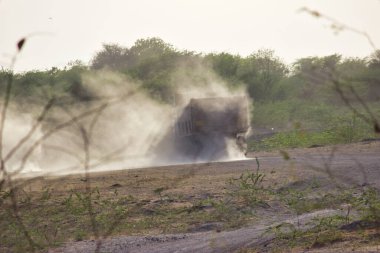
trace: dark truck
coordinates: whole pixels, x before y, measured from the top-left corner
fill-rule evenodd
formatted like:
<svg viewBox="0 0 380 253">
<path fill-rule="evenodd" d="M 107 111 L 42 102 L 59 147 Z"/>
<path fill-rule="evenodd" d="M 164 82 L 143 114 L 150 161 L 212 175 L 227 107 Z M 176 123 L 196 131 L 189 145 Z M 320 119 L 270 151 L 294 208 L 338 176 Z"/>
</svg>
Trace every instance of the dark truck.
<svg viewBox="0 0 380 253">
<path fill-rule="evenodd" d="M 233 138 L 240 135 L 244 136 L 249 130 L 249 108 L 247 99 L 243 96 L 239 96 L 235 97 L 227 97 L 205 98 L 191 99 L 189 105 L 186 106 L 182 114 L 178 119 L 176 123 L 175 130 L 177 136 L 183 136 L 195 134 L 201 134 L 218 133 Z"/>
<path fill-rule="evenodd" d="M 169 156 L 178 160 L 187 162 L 192 161 L 210 161 L 221 160 L 231 158 L 231 151 L 238 152 L 241 154 L 246 154 L 246 145 L 245 138 L 250 128 L 249 121 L 249 100 L 244 96 L 235 96 L 231 97 L 193 98 L 182 108 L 174 123 L 173 131 L 170 135 L 169 141 L 164 141 L 165 145 L 160 147 L 165 149 L 167 154 L 163 156 Z"/>
</svg>

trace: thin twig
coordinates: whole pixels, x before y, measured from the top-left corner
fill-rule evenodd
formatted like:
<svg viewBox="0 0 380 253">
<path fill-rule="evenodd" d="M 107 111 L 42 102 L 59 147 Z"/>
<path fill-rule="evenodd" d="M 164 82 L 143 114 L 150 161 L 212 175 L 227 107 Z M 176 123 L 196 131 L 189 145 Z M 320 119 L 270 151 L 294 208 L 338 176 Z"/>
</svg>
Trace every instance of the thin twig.
<svg viewBox="0 0 380 253">
<path fill-rule="evenodd" d="M 50 99 L 43 109 L 41 114 L 40 115 L 37 119 L 37 122 L 33 125 L 28 133 L 17 143 L 15 147 L 10 150 L 6 156 L 5 155 L 4 162 L 5 162 L 10 159 L 19 148 L 26 142 L 27 142 L 38 128 L 48 112 L 50 110 L 54 103 L 55 99 L 53 98 L 51 99 Z"/>
<path fill-rule="evenodd" d="M 300 9 L 300 10 L 308 13 L 314 17 L 319 18 L 323 18 L 330 22 L 331 22 L 331 27 L 337 32 L 344 30 L 347 30 L 353 32 L 362 36 L 365 37 L 369 44 L 372 48 L 374 50 L 378 49 L 377 48 L 370 35 L 366 32 L 348 25 L 343 23 L 336 19 L 315 10 L 312 10 L 306 7 L 304 7 Z"/>
<path fill-rule="evenodd" d="M 359 95 L 356 91 L 352 85 L 350 85 L 350 90 L 354 95 L 357 101 L 359 101 L 359 102 L 365 110 L 366 112 L 370 117 L 372 121 L 376 123 L 377 121 L 376 117 L 374 115 L 368 106 Z"/>
<path fill-rule="evenodd" d="M 49 131 L 45 133 L 45 134 L 35 141 L 22 158 L 21 160 L 21 164 L 16 170 L 12 172 L 12 175 L 16 174 L 22 171 L 24 168 L 28 159 L 37 147 L 42 144 L 42 142 L 60 130 L 67 127 L 72 125 L 73 124 L 78 120 L 88 117 L 109 104 L 110 103 L 106 103 L 93 109 L 84 112 L 75 117 L 64 122 L 58 125 Z M 116 102 L 115 100 L 114 103 Z"/>
<path fill-rule="evenodd" d="M 73 123 L 77 126 L 81 134 L 83 142 L 84 158 L 83 168 L 85 173 L 85 188 L 87 196 L 86 201 L 86 205 L 90 218 L 91 225 L 93 233 L 95 237 L 96 242 L 96 246 L 95 253 L 98 253 L 102 244 L 102 240 L 100 238 L 98 225 L 96 221 L 96 215 L 92 204 L 92 200 L 91 195 L 92 197 L 91 186 L 91 178 L 89 173 L 90 157 L 90 148 L 91 142 L 90 135 L 87 131 L 83 124 L 76 119 L 76 118 L 67 108 L 61 107 L 74 121 Z M 100 108 L 96 113 L 90 125 L 91 131 L 94 127 L 100 114 L 107 107 L 105 106 Z"/>
<path fill-rule="evenodd" d="M 83 164 L 83 160 L 81 156 L 80 156 L 75 152 L 69 149 L 61 146 L 46 144 L 48 145 L 44 145 L 44 148 L 51 150 L 55 150 L 63 153 L 73 157 L 79 162 L 82 164 Z"/>
<path fill-rule="evenodd" d="M 17 196 L 15 193 L 16 189 L 13 185 L 12 181 L 10 178 L 7 180 L 10 186 L 10 190 L 11 204 L 13 214 L 21 230 L 28 242 L 31 248 L 32 252 L 35 252 L 36 249 L 40 249 L 41 247 L 33 240 L 29 231 L 24 224 L 21 215 L 20 217 L 19 209 L 17 201 Z"/>
<path fill-rule="evenodd" d="M 0 170 L 4 170 L 4 162 L 5 162 L 3 158 L 3 138 L 5 121 L 8 108 L 10 100 L 10 96 L 13 84 L 13 73 L 11 72 L 12 73 L 8 73 L 8 77 L 6 89 L 4 96 L 4 102 L 3 107 L 1 112 L 0 127 L 0 162 L 1 160 Z"/>
<path fill-rule="evenodd" d="M 52 129 L 47 132 L 33 143 L 29 149 L 22 158 L 21 160 L 21 164 L 16 170 L 12 172 L 12 175 L 19 173 L 23 170 L 25 166 L 27 161 L 36 148 L 45 140 L 47 139 L 54 134 L 62 129 L 67 127 L 73 125 L 76 121 L 84 119 L 92 115 L 97 113 L 99 111 L 104 110 L 105 107 L 115 105 L 121 102 L 127 98 L 135 94 L 135 90 L 113 101 L 106 102 L 92 109 L 86 111 L 60 124 L 59 124 Z"/>
</svg>

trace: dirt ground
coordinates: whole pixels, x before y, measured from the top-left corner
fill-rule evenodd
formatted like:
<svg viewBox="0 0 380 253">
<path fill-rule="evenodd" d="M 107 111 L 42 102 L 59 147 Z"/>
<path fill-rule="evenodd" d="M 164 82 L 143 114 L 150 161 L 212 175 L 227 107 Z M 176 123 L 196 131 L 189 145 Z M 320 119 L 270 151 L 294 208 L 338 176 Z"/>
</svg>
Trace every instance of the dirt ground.
<svg viewBox="0 0 380 253">
<path fill-rule="evenodd" d="M 29 191 L 40 192 L 50 186 L 59 195 L 74 190 L 84 190 L 87 184 L 111 195 L 116 189 L 119 196 L 131 196 L 145 203 L 140 212 L 149 212 L 156 203 L 163 203 L 174 208 L 194 208 L 194 200 L 204 201 L 210 198 L 217 199 L 223 197 L 229 189 L 226 183 L 239 179 L 242 173 L 258 171 L 264 174 L 263 186 L 279 190 L 293 188 L 301 191 L 314 184 L 318 192 L 339 192 L 342 187 L 353 189 L 370 186 L 380 189 L 380 141 L 368 141 L 354 144 L 268 152 L 249 153 L 246 160 L 179 165 L 96 173 L 91 174 L 90 181 L 80 174 L 61 177 L 52 177 L 38 178 L 28 185 Z M 172 228 L 165 231 L 153 226 L 149 229 L 129 233 L 120 232 L 101 240 L 100 252 L 293 252 L 346 252 L 347 248 L 351 252 L 380 252 L 377 245 L 368 245 L 357 240 L 344 240 L 324 247 L 308 249 L 293 247 L 291 251 L 271 247 L 271 241 L 274 237 L 273 233 L 265 233 L 270 228 L 281 223 L 297 224 L 302 229 L 307 227 L 308 222 L 315 218 L 347 213 L 345 206 L 315 210 L 299 215 L 275 201 L 269 202 L 268 208 L 255 208 L 253 217 L 241 224 L 226 227 L 220 222 L 211 222 L 206 220 L 192 222 L 185 230 Z M 97 240 L 91 238 L 83 241 L 71 241 L 58 248 L 52 249 L 48 252 L 94 252 Z M 165 200 L 169 196 L 178 196 L 175 201 Z"/>
<path fill-rule="evenodd" d="M 290 149 L 281 151 L 248 153 L 247 159 L 234 161 L 193 164 L 175 165 L 136 169 L 128 169 L 117 171 L 91 173 L 91 182 L 98 187 L 103 188 L 111 187 L 116 184 L 123 186 L 118 189 L 120 193 L 151 197 L 153 188 L 158 187 L 167 188 L 171 191 L 180 191 L 188 194 L 217 193 L 223 191 L 226 180 L 238 176 L 243 172 L 257 169 L 256 157 L 259 161 L 261 172 L 268 174 L 266 180 L 268 184 L 279 184 L 283 181 L 306 180 L 316 176 L 321 177 L 330 177 L 339 183 L 360 185 L 367 184 L 380 187 L 380 141 L 369 141 L 360 143 L 301 149 Z M 84 175 L 77 174 L 66 176 L 36 177 L 36 183 L 30 185 L 32 190 L 40 190 L 47 186 L 54 186 L 54 190 L 61 191 L 76 188 L 83 188 Z M 160 179 L 164 179 L 167 184 L 163 186 Z"/>
</svg>

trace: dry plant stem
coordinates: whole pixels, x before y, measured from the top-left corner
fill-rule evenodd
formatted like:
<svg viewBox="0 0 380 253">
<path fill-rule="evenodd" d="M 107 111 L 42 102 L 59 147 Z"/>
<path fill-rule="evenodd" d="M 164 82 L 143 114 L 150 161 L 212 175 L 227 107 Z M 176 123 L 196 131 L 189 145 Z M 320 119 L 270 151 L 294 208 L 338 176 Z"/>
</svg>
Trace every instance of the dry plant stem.
<svg viewBox="0 0 380 253">
<path fill-rule="evenodd" d="M 119 155 L 122 154 L 122 153 L 128 145 L 126 144 L 121 147 L 114 150 L 103 156 L 98 159 L 98 162 L 90 165 L 89 164 L 90 168 L 93 168 L 105 163 L 106 162 L 116 161 L 119 160 L 123 160 L 123 158 L 119 158 L 115 156 Z"/>
<path fill-rule="evenodd" d="M 299 9 L 308 13 L 314 17 L 319 18 L 323 18 L 332 23 L 332 28 L 338 30 L 336 31 L 347 30 L 353 32 L 365 37 L 372 48 L 372 49 L 376 50 L 377 48 L 375 44 L 369 34 L 364 31 L 355 28 L 345 24 L 341 22 L 336 19 L 326 15 L 314 10 L 312 10 L 306 7 Z"/>
<path fill-rule="evenodd" d="M 338 182 L 337 178 L 332 172 L 331 168 L 332 160 L 334 159 L 336 150 L 338 148 L 334 147 L 331 152 L 328 158 L 326 159 L 323 158 L 323 167 L 317 167 L 309 164 L 309 168 L 315 171 L 320 172 L 326 174 L 332 181 L 337 188 L 342 189 L 344 188 L 342 184 Z M 359 184 L 357 180 L 354 180 L 350 178 L 346 178 L 342 176 L 340 178 L 342 182 L 343 179 L 343 182 L 353 184 L 351 185 L 363 186 L 368 184 L 368 178 L 365 169 L 362 164 L 358 162 L 355 158 L 351 159 L 355 162 L 363 176 L 363 183 Z"/>
<path fill-rule="evenodd" d="M 341 186 L 337 181 L 331 170 L 331 163 L 335 156 L 335 151 L 336 153 L 337 149 L 335 146 L 331 151 L 327 159 L 324 158 L 320 153 L 320 156 L 322 156 L 323 162 L 323 167 L 318 167 L 311 165 L 307 166 L 311 169 L 315 171 L 327 174 L 327 175 L 339 189 Z"/>
<path fill-rule="evenodd" d="M 15 147 L 10 150 L 6 156 L 5 155 L 4 162 L 5 162 L 11 158 L 14 154 L 25 142 L 29 140 L 44 119 L 48 112 L 52 107 L 54 103 L 55 99 L 53 98 L 51 99 L 50 99 L 43 109 L 41 114 L 40 115 L 37 119 L 37 121 L 32 127 L 28 133 L 17 143 Z"/>
<path fill-rule="evenodd" d="M 125 149 L 128 146 L 126 145 L 125 145 L 99 158 L 98 161 L 92 164 L 89 164 L 88 167 L 90 169 L 98 167 L 98 166 L 107 163 L 105 162 L 110 162 L 119 160 L 123 160 L 123 158 L 118 158 L 113 156 L 115 156 L 122 153 Z M 70 171 L 77 170 L 81 168 L 83 168 L 83 162 L 81 157 L 80 159 L 82 164 L 79 166 L 72 166 L 64 168 L 63 171 Z"/>
<path fill-rule="evenodd" d="M 362 105 L 366 112 L 370 117 L 373 123 L 378 124 L 376 117 L 374 115 L 368 106 L 359 95 L 356 91 L 352 85 L 350 85 L 350 90 L 355 97 L 360 103 Z"/>
<path fill-rule="evenodd" d="M 124 96 L 113 101 L 108 101 L 97 107 L 91 110 L 86 111 L 76 116 L 72 116 L 70 120 L 58 125 L 54 128 L 46 133 L 36 141 L 35 141 L 22 158 L 20 166 L 13 172 L 9 174 L 6 170 L 6 162 L 29 140 L 39 126 L 54 103 L 54 99 L 51 99 L 45 106 L 36 122 L 29 131 L 9 152 L 4 159 L 3 154 L 3 139 L 5 120 L 9 105 L 13 83 L 13 74 L 12 70 L 18 54 L 22 48 L 25 42 L 25 37 L 18 42 L 18 51 L 12 59 L 11 66 L 11 72 L 9 73 L 4 98 L 4 103 L 1 111 L 0 128 L 0 174 L 1 178 L 0 185 L 0 190 L 7 183 L 10 190 L 10 194 L 12 213 L 15 218 L 17 223 L 28 242 L 32 252 L 41 247 L 33 241 L 33 240 L 20 215 L 17 201 L 16 188 L 14 185 L 11 177 L 18 174 L 23 170 L 28 159 L 35 149 L 46 139 L 58 131 L 73 124 L 77 124 L 80 129 L 81 135 L 83 139 L 84 157 L 84 166 L 86 181 L 86 191 L 88 196 L 86 199 L 86 203 L 90 216 L 92 229 L 97 240 L 95 252 L 99 252 L 102 242 L 99 238 L 99 234 L 91 199 L 91 184 L 89 172 L 90 160 L 90 137 L 97 121 L 101 114 L 108 105 L 115 104 L 132 95 L 135 92 L 131 92 L 125 96 Z M 79 120 L 83 119 L 92 115 L 96 114 L 90 125 L 90 135 L 83 126 L 79 124 Z M 110 234 L 112 233 L 112 226 L 108 232 Z M 114 223 L 118 222 L 116 219 Z"/>
<path fill-rule="evenodd" d="M 45 145 L 45 148 L 50 150 L 54 150 L 60 152 L 61 152 L 77 159 L 80 164 L 83 165 L 84 162 L 83 161 L 82 157 L 75 152 L 68 149 L 67 148 L 55 145 Z"/>
<path fill-rule="evenodd" d="M 17 202 L 17 196 L 15 193 L 16 189 L 17 188 L 13 186 L 12 178 L 8 177 L 8 182 L 10 189 L 10 194 L 12 211 L 17 223 L 28 242 L 31 248 L 32 252 L 35 252 L 36 249 L 41 248 L 32 238 L 21 217 L 19 213 L 19 210 Z"/>
<path fill-rule="evenodd" d="M 1 163 L 0 166 L 0 191 L 2 190 L 4 185 L 5 185 L 6 175 L 5 167 L 4 167 L 5 165 L 3 160 L 1 158 L 0 163 Z"/>
<path fill-rule="evenodd" d="M 5 121 L 9 105 L 11 92 L 13 84 L 13 68 L 16 61 L 17 56 L 23 45 L 18 44 L 19 49 L 16 53 L 12 59 L 10 69 L 10 73 L 8 74 L 8 78 L 4 98 L 4 102 L 1 113 L 0 126 L 0 171 L 2 178 L 0 183 L 0 187 L 2 187 L 6 181 L 8 182 L 10 191 L 11 203 L 13 214 L 21 230 L 28 242 L 31 248 L 33 253 L 38 246 L 33 240 L 28 230 L 23 222 L 21 217 L 19 213 L 19 210 L 17 202 L 17 196 L 16 196 L 11 177 L 7 173 L 5 161 L 3 155 L 3 138 Z M 26 41 L 23 39 L 23 43 Z M 20 146 L 23 144 L 21 142 Z"/>
<path fill-rule="evenodd" d="M 6 174 L 5 167 L 4 167 L 7 161 L 21 148 L 23 144 L 29 140 L 36 130 L 38 128 L 50 109 L 51 109 L 54 103 L 55 99 L 53 98 L 48 101 L 48 102 L 43 109 L 40 115 L 37 119 L 37 122 L 33 125 L 28 133 L 12 148 L 4 158 L 1 156 L 0 177 L 1 178 L 0 183 L 0 189 L 2 189 L 2 187 L 6 179 L 5 178 Z M 2 125 L 4 126 L 5 121 Z M 9 102 L 9 97 L 8 100 Z M 8 108 L 8 103 L 7 106 Z"/>
<path fill-rule="evenodd" d="M 46 133 L 33 143 L 33 144 L 25 154 L 22 158 L 22 160 L 21 165 L 11 174 L 13 175 L 17 174 L 23 170 L 25 166 L 28 159 L 35 149 L 45 140 L 60 130 L 71 125 L 76 121 L 80 119 L 86 118 L 100 110 L 108 105 L 108 103 L 106 103 L 102 105 L 91 110 L 89 110 L 74 117 L 74 118 L 67 121 L 63 123 L 58 125 L 54 128 Z"/>
<path fill-rule="evenodd" d="M 73 125 L 76 121 L 89 117 L 94 114 L 98 113 L 100 111 L 104 110 L 106 107 L 117 104 L 121 102 L 125 99 L 135 94 L 135 90 L 119 98 L 112 101 L 108 101 L 103 103 L 103 104 L 92 109 L 86 111 L 58 125 L 46 133 L 33 143 L 33 144 L 25 154 L 22 158 L 21 163 L 21 165 L 11 174 L 13 175 L 17 174 L 24 169 L 25 166 L 28 159 L 37 147 L 45 140 L 60 130 L 66 127 Z"/>
<path fill-rule="evenodd" d="M 355 98 L 361 105 L 369 116 L 367 116 L 364 114 L 360 112 L 353 106 L 351 101 L 350 100 L 345 94 L 342 88 L 341 87 L 341 82 L 335 77 L 333 72 L 331 71 L 327 74 L 329 74 L 329 78 L 333 84 L 336 92 L 337 92 L 339 96 L 350 110 L 356 115 L 364 121 L 374 126 L 375 132 L 379 132 L 380 126 L 380 125 L 376 118 L 368 106 L 359 95 L 356 91 L 352 85 L 349 85 L 349 89 L 352 94 L 353 94 Z"/>
<path fill-rule="evenodd" d="M 368 185 L 368 178 L 366 170 L 362 164 L 355 158 L 353 158 L 354 162 L 355 162 L 359 169 L 362 174 L 363 178 L 363 181 L 362 186 Z"/>
<path fill-rule="evenodd" d="M 376 133 L 380 133 L 380 125 L 378 121 L 367 105 L 360 97 L 355 90 L 351 84 L 350 87 L 351 92 L 360 103 L 369 115 L 370 119 L 365 116 L 357 111 L 351 104 L 349 100 L 345 97 L 344 93 L 340 87 L 339 88 L 339 83 L 336 79 L 332 78 L 332 82 L 335 84 L 335 88 L 342 99 L 349 108 L 357 115 L 365 121 L 369 123 L 374 125 L 374 129 Z M 343 30 L 347 30 L 358 34 L 365 37 L 374 51 L 378 50 L 376 46 L 369 34 L 364 31 L 355 28 L 345 24 L 331 17 L 321 13 L 315 10 L 312 10 L 306 7 L 304 7 L 299 10 L 304 11 L 308 13 L 316 18 L 323 18 L 331 22 L 331 27 L 338 32 Z"/>
<path fill-rule="evenodd" d="M 86 182 L 86 189 L 89 194 L 91 191 L 91 179 L 89 174 L 90 164 L 90 143 L 93 133 L 94 128 L 100 117 L 106 108 L 103 108 L 103 110 L 99 110 L 93 118 L 90 124 L 88 134 L 82 126 L 81 129 L 83 139 L 88 141 L 84 141 L 85 159 L 85 165 L 84 163 Z M 104 239 L 111 235 L 113 231 L 116 227 L 118 223 L 126 217 L 126 213 L 114 219 L 112 223 L 109 228 L 103 236 Z M 97 223 L 96 225 L 95 215 L 93 211 L 91 199 L 89 199 L 89 212 L 91 216 L 92 227 L 97 229 Z M 97 231 L 96 239 L 96 244 L 95 253 L 99 253 L 103 241 L 99 237 L 99 232 Z M 121 150 L 120 151 L 124 150 L 124 146 Z"/>
<path fill-rule="evenodd" d="M 90 151 L 89 146 L 90 148 L 90 140 L 89 140 L 87 132 L 83 126 L 81 128 L 81 133 L 83 140 L 84 144 L 83 142 L 84 156 L 85 156 L 84 160 L 85 182 L 85 187 L 87 195 L 87 199 L 86 197 L 87 202 L 87 206 L 91 222 L 92 229 L 96 240 L 96 248 L 95 253 L 99 252 L 102 242 L 99 238 L 99 232 L 94 211 L 93 208 L 91 196 L 91 178 L 89 172 Z"/>
<path fill-rule="evenodd" d="M 10 74 L 7 85 L 4 106 L 2 112 L 2 116 L 0 124 L 0 151 L 1 165 L 0 169 L 3 176 L 2 181 L 0 181 L 1 188 L 5 182 L 5 176 L 7 176 L 10 189 L 10 194 L 13 214 L 20 228 L 28 242 L 33 252 L 39 247 L 33 240 L 28 230 L 24 224 L 20 215 L 17 202 L 17 197 L 15 193 L 15 189 L 12 182 L 11 176 L 17 174 L 22 171 L 29 157 L 37 146 L 41 144 L 43 140 L 44 140 L 57 131 L 74 123 L 79 119 L 87 117 L 97 111 L 97 109 L 102 110 L 109 104 L 107 102 L 94 110 L 87 111 L 58 126 L 51 131 L 47 133 L 34 143 L 32 146 L 23 157 L 21 166 L 11 175 L 8 174 L 5 168 L 5 162 L 12 157 L 12 156 L 25 142 L 29 140 L 54 103 L 54 99 L 51 99 L 46 105 L 37 120 L 36 124 L 34 124 L 28 134 L 21 139 L 11 151 L 7 154 L 6 159 L 3 159 L 2 139 L 5 120 L 7 109 L 9 105 L 11 91 L 13 79 L 13 75 Z M 89 198 L 89 210 L 93 226 L 93 232 L 98 239 L 98 235 L 95 218 L 93 211 L 91 200 Z M 85 159 L 86 177 L 88 177 L 88 165 L 89 157 L 88 148 L 85 148 Z M 88 138 L 84 138 L 85 146 L 88 147 Z M 101 243 L 97 242 L 97 248 L 100 248 Z M 90 186 L 85 188 L 90 190 Z"/>
<path fill-rule="evenodd" d="M 90 140 L 91 140 L 95 126 L 99 119 L 101 115 L 105 110 L 108 107 L 105 107 L 103 108 L 96 113 L 90 124 L 88 132 L 88 136 Z"/>
<path fill-rule="evenodd" d="M 1 113 L 0 126 L 0 158 L 1 162 L 0 167 L 1 165 L 0 170 L 5 170 L 5 162 L 3 158 L 3 135 L 6 115 L 9 104 L 13 81 L 13 74 L 12 72 L 8 74 L 8 77 L 6 89 L 4 97 L 4 102 Z"/>
<path fill-rule="evenodd" d="M 18 50 L 14 55 L 12 58 L 11 63 L 9 68 L 10 70 L 8 74 L 6 89 L 4 96 L 4 102 L 1 113 L 0 126 L 0 172 L 5 170 L 5 163 L 3 159 L 3 138 L 5 121 L 8 108 L 10 100 L 10 96 L 13 84 L 13 71 L 15 63 L 16 63 L 17 57 L 25 41 L 25 38 L 23 38 L 18 42 L 17 47 L 18 45 Z M 18 44 L 22 41 L 23 41 L 22 44 Z"/>
<path fill-rule="evenodd" d="M 72 119 L 74 119 L 73 123 L 77 126 L 80 132 L 83 141 L 84 159 L 83 167 L 85 174 L 85 188 L 87 196 L 86 200 L 86 204 L 90 218 L 91 226 L 96 242 L 96 246 L 95 253 L 99 252 L 102 244 L 100 237 L 98 226 L 96 220 L 96 215 L 93 208 L 91 194 L 92 194 L 91 189 L 91 179 L 89 171 L 90 159 L 90 149 L 91 141 L 89 133 L 84 126 L 67 108 L 61 107 Z M 91 133 L 98 119 L 100 114 L 105 110 L 106 106 L 98 110 L 95 115 L 91 122 L 90 128 Z"/>
<path fill-rule="evenodd" d="M 338 93 L 340 97 L 349 109 L 356 115 L 362 119 L 366 122 L 370 124 L 378 124 L 376 119 L 374 118 L 372 113 L 370 113 L 371 118 L 369 118 L 365 115 L 361 113 L 352 105 L 350 101 L 346 96 L 340 86 L 340 82 L 334 79 L 332 79 L 333 82 L 335 86 L 335 88 Z M 355 96 L 355 90 L 353 90 Z M 367 109 L 369 110 L 368 106 Z"/>
<path fill-rule="evenodd" d="M 335 181 L 335 178 L 331 170 L 331 165 L 332 161 L 334 158 L 336 150 L 336 148 L 333 148 L 331 151 L 331 152 L 327 160 L 323 157 L 323 160 L 324 168 L 326 172 L 330 178 L 331 179 Z"/>
</svg>

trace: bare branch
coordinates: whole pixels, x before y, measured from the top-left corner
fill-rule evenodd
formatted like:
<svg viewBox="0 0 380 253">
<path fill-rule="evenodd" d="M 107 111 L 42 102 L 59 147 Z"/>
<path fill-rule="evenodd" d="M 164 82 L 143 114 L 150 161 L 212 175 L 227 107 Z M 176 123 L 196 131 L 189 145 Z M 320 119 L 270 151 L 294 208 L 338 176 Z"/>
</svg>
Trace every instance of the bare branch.
<svg viewBox="0 0 380 253">
<path fill-rule="evenodd" d="M 331 28 L 337 33 L 341 31 L 346 30 L 353 32 L 362 36 L 365 37 L 372 49 L 376 50 L 377 48 L 375 44 L 372 39 L 367 32 L 357 29 L 351 26 L 345 24 L 341 22 L 336 19 L 315 10 L 312 10 L 306 7 L 304 7 L 300 9 L 300 11 L 309 13 L 312 16 L 316 18 L 323 18 L 328 21 L 331 22 Z"/>
<path fill-rule="evenodd" d="M 41 114 L 40 115 L 37 119 L 37 122 L 33 125 L 28 133 L 17 143 L 15 147 L 10 150 L 6 156 L 5 155 L 4 162 L 5 162 L 10 159 L 19 148 L 22 147 L 23 144 L 29 140 L 36 130 L 38 128 L 48 112 L 50 110 L 54 103 L 55 99 L 53 98 L 51 99 L 50 99 L 43 109 Z"/>
<path fill-rule="evenodd" d="M 73 118 L 70 119 L 58 125 L 46 133 L 33 143 L 33 144 L 21 159 L 21 164 L 16 170 L 12 172 L 12 176 L 13 175 L 17 174 L 23 170 L 25 166 L 27 161 L 36 148 L 45 140 L 47 139 L 54 134 L 62 129 L 72 125 L 77 121 L 83 119 L 84 119 L 96 113 L 105 109 L 106 107 L 115 105 L 121 102 L 128 97 L 135 95 L 135 91 L 133 91 L 119 98 L 112 101 L 106 102 L 94 108 L 81 113 Z"/>
<path fill-rule="evenodd" d="M 3 138 L 5 121 L 8 108 L 10 99 L 11 89 L 12 91 L 13 79 L 13 73 L 11 72 L 12 73 L 8 73 L 8 77 L 6 89 L 4 96 L 4 102 L 3 107 L 1 112 L 0 127 L 0 155 L 1 165 L 0 170 L 4 170 L 3 150 Z"/>
<path fill-rule="evenodd" d="M 351 103 L 349 99 L 347 98 L 342 89 L 341 86 L 340 82 L 334 79 L 332 79 L 333 84 L 334 82 L 335 88 L 340 97 L 349 109 L 356 115 L 362 119 L 366 122 L 368 123 L 372 123 L 370 119 L 363 114 L 358 111 Z"/>
<path fill-rule="evenodd" d="M 107 103 L 107 102 L 90 110 L 84 112 L 78 115 L 73 118 L 66 121 L 58 125 L 46 133 L 33 143 L 33 144 L 21 159 L 21 164 L 16 170 L 12 172 L 12 176 L 13 175 L 17 174 L 23 170 L 27 161 L 36 148 L 45 140 L 54 134 L 62 129 L 67 127 L 73 124 L 78 120 L 86 118 L 94 114 L 99 110 L 101 110 L 111 104 L 115 104 L 121 101 L 119 100 L 115 100 L 115 101 Z"/>
<path fill-rule="evenodd" d="M 11 179 L 8 174 L 9 179 L 7 180 L 10 186 L 10 190 L 11 206 L 13 215 L 15 218 L 21 230 L 28 242 L 31 248 L 32 253 L 33 251 L 34 253 L 36 249 L 40 249 L 42 247 L 39 245 L 33 240 L 31 235 L 29 231 L 23 222 L 22 218 L 19 213 L 19 209 L 17 201 L 17 197 L 16 192 L 17 188 L 13 186 L 13 183 Z"/>
<path fill-rule="evenodd" d="M 78 128 L 81 134 L 83 142 L 84 157 L 84 161 L 83 166 L 85 174 L 85 187 L 87 196 L 86 201 L 86 205 L 90 218 L 91 225 L 93 233 L 95 237 L 96 243 L 96 247 L 95 252 L 99 252 L 100 248 L 102 244 L 102 240 L 100 238 L 99 232 L 98 225 L 96 221 L 96 215 L 93 208 L 91 194 L 92 194 L 91 189 L 91 178 L 89 173 L 90 159 L 90 135 L 82 123 L 65 107 L 61 107 L 73 120 L 73 122 Z M 94 117 L 90 125 L 90 130 L 92 131 L 96 123 L 98 118 L 101 113 L 107 106 L 99 108 L 96 112 Z"/>
<path fill-rule="evenodd" d="M 46 145 L 45 144 L 45 148 L 49 149 L 50 150 L 55 150 L 63 153 L 73 157 L 77 159 L 82 165 L 83 163 L 83 159 L 77 153 L 66 148 L 61 146 L 53 145 L 48 145 L 50 144 Z"/>
</svg>

